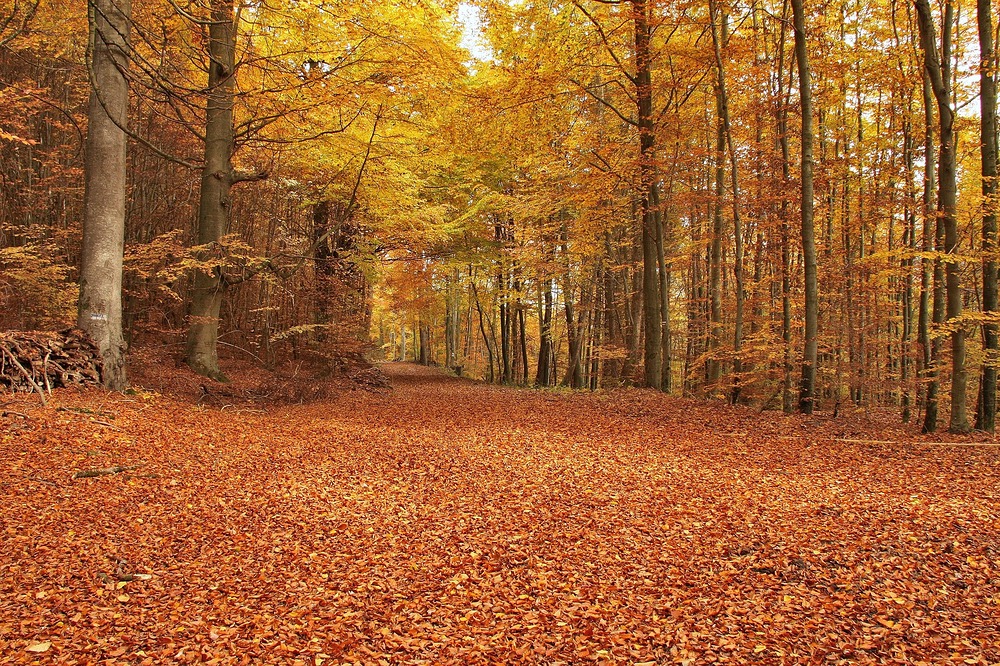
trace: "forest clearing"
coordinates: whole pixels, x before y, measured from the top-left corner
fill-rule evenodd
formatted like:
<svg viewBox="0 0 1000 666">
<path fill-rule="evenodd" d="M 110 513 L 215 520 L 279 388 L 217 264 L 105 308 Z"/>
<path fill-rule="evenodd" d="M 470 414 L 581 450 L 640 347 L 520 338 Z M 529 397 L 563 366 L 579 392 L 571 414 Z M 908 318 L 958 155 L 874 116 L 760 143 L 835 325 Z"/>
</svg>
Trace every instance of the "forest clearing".
<svg viewBox="0 0 1000 666">
<path fill-rule="evenodd" d="M 347 392 L 306 405 L 198 404 L 193 398 L 138 389 L 130 395 L 93 390 L 55 390 L 45 409 L 28 393 L 4 402 L 0 448 L 0 660 L 9 663 L 597 664 L 818 663 L 994 664 L 1000 662 L 1000 517 L 997 498 L 1000 451 L 987 435 L 960 437 L 954 447 L 874 416 L 785 415 L 665 396 L 651 390 L 539 391 L 485 385 L 412 364 L 386 364 L 393 388 Z"/>
</svg>

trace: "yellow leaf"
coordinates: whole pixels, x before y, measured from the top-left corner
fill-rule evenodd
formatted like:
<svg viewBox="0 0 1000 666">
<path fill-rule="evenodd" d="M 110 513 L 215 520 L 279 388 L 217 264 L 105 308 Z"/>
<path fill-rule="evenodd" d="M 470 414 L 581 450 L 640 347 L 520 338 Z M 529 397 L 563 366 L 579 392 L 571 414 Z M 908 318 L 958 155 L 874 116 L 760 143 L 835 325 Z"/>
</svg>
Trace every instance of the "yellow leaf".
<svg viewBox="0 0 1000 666">
<path fill-rule="evenodd" d="M 27 652 L 40 653 L 45 652 L 49 650 L 51 646 L 51 642 L 46 641 L 44 642 L 34 643 L 25 648 Z"/>
<path fill-rule="evenodd" d="M 758 654 L 766 650 L 766 646 L 762 644 L 759 644 L 755 646 L 753 650 L 754 654 Z"/>
<path fill-rule="evenodd" d="M 127 594 L 122 594 L 117 597 L 118 602 L 126 602 L 130 600 L 130 596 Z"/>
</svg>

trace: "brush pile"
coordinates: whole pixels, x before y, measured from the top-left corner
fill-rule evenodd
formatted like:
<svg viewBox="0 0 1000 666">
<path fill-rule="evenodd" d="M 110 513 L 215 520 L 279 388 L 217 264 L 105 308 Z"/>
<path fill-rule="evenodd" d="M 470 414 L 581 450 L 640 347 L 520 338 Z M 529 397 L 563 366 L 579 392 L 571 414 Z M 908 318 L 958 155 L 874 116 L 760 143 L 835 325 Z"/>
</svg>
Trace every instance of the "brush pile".
<svg viewBox="0 0 1000 666">
<path fill-rule="evenodd" d="M 57 332 L 23 331 L 0 332 L 0 392 L 40 392 L 57 388 L 100 384 L 102 366 L 98 348 L 85 332 L 75 327 Z"/>
</svg>

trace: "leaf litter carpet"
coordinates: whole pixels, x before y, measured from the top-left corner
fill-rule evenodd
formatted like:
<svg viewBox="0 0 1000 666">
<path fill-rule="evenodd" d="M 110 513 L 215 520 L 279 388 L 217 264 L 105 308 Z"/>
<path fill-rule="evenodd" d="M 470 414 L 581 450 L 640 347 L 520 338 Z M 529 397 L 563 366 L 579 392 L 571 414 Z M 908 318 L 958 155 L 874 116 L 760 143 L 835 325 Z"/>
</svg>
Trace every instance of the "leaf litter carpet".
<svg viewBox="0 0 1000 666">
<path fill-rule="evenodd" d="M 1000 449 L 989 446 L 942 447 L 925 444 L 900 427 L 841 419 L 792 417 L 665 397 L 639 390 L 589 394 L 492 388 L 407 365 L 386 366 L 396 388 L 382 395 L 354 391 L 324 402 L 259 411 L 237 406 L 206 408 L 152 393 L 56 392 L 45 410 L 27 396 L 6 404 L 0 446 L 0 661 L 7 663 L 597 664 L 1000 663 Z M 77 471 L 133 467 L 91 478 L 72 478 Z"/>
</svg>

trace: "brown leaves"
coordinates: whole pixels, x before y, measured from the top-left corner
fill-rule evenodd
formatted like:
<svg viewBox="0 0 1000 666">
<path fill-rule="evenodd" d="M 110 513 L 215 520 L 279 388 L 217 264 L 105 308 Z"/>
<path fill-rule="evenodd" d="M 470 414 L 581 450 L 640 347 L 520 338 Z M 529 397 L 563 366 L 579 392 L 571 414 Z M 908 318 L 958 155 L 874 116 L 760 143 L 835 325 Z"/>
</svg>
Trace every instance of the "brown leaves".
<svg viewBox="0 0 1000 666">
<path fill-rule="evenodd" d="M 558 396 L 445 381 L 409 366 L 388 366 L 397 387 L 385 396 L 349 392 L 331 402 L 259 412 L 209 409 L 151 394 L 56 393 L 52 401 L 73 411 L 44 410 L 26 399 L 13 408 L 28 415 L 26 429 L 0 436 L 0 482 L 6 494 L 0 513 L 0 653 L 26 661 L 40 657 L 27 648 L 49 642 L 52 659 L 130 663 L 552 663 L 761 663 L 998 662 L 997 451 L 838 443 L 845 422 L 783 417 L 671 399 L 642 391 Z M 144 460 L 143 476 L 121 474 L 71 481 L 68 472 Z M 116 432 L 90 421 L 82 408 L 114 420 Z M 876 440 L 874 425 L 857 424 L 851 435 Z"/>
</svg>

